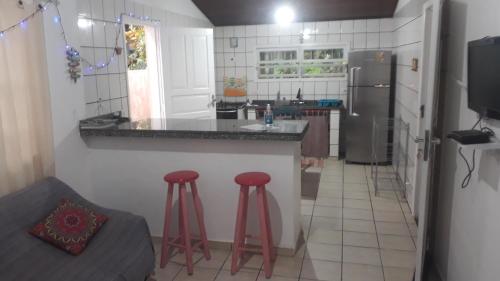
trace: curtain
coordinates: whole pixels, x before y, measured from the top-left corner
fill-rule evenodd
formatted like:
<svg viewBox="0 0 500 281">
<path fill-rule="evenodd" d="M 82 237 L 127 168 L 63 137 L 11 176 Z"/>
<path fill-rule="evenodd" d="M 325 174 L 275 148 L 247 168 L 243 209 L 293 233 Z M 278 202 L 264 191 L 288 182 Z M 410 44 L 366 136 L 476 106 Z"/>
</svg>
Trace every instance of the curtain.
<svg viewBox="0 0 500 281">
<path fill-rule="evenodd" d="M 24 29 L 18 28 L 5 34 L 0 40 L 0 196 L 13 192 L 54 173 L 54 168 L 52 134 L 52 127 L 50 111 L 50 103 L 42 21 L 42 15 L 40 14 L 28 21 Z M 18 22 L 34 10 L 34 4 L 28 5 L 23 9 L 18 8 L 15 1 L 6 1 L 0 0 L 0 31 Z"/>
</svg>

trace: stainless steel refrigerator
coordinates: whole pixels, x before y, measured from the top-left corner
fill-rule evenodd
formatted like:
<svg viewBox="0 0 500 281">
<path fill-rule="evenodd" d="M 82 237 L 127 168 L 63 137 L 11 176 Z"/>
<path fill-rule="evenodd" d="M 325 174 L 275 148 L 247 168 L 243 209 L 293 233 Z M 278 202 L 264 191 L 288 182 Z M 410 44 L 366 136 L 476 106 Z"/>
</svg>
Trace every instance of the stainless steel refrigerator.
<svg viewBox="0 0 500 281">
<path fill-rule="evenodd" d="M 347 114 L 345 126 L 345 145 L 346 161 L 356 163 L 370 163 L 372 153 L 372 144 L 375 140 L 372 139 L 372 126 L 374 117 L 381 119 L 388 119 L 390 115 L 391 83 L 391 61 L 392 53 L 389 51 L 372 50 L 374 51 L 356 51 L 350 52 L 348 64 L 349 68 Z M 388 134 L 382 134 L 378 137 L 377 156 L 379 162 L 387 162 L 387 148 Z"/>
</svg>

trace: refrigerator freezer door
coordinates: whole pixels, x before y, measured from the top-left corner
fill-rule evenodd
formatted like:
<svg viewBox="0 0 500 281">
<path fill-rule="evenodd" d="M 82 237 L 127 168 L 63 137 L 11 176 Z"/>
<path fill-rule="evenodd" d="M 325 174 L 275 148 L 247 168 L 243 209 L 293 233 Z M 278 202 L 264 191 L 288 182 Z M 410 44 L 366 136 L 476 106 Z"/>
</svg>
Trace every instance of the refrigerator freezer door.
<svg viewBox="0 0 500 281">
<path fill-rule="evenodd" d="M 361 163 L 370 163 L 371 159 L 372 144 L 374 140 L 372 138 L 372 130 L 373 118 L 388 118 L 390 99 L 390 88 L 360 87 L 353 87 L 353 110 L 357 115 L 348 115 L 346 119 L 346 160 L 350 162 Z M 377 142 L 382 145 L 377 146 L 377 155 L 387 155 L 387 148 L 386 144 L 388 139 L 388 134 L 382 134 Z M 377 159 L 381 162 L 388 161 L 383 156 Z"/>
<path fill-rule="evenodd" d="M 349 69 L 357 68 L 356 77 L 354 84 L 348 86 L 367 86 L 369 87 L 377 85 L 390 85 L 391 79 L 391 59 L 392 53 L 389 51 L 359 51 L 349 53 Z M 352 71 L 350 71 L 349 75 L 353 75 Z"/>
</svg>

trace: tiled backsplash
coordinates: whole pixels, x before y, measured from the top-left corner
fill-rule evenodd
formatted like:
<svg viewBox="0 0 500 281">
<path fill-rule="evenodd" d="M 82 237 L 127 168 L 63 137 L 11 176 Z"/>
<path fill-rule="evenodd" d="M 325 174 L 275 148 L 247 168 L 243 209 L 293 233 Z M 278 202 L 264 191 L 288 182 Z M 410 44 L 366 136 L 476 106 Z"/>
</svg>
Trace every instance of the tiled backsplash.
<svg viewBox="0 0 500 281">
<path fill-rule="evenodd" d="M 317 79 L 311 78 L 301 78 L 271 81 L 258 81 L 256 77 L 256 48 L 268 46 L 288 46 L 300 44 L 300 33 L 307 29 L 314 31 L 303 43 L 325 43 L 346 44 L 351 50 L 374 49 L 392 49 L 392 41 L 393 21 L 390 17 L 386 19 L 354 20 L 319 22 L 295 23 L 287 27 L 283 27 L 275 24 L 265 25 L 215 27 L 215 44 L 216 88 L 217 100 L 234 101 L 241 101 L 259 99 L 275 99 L 279 90 L 282 97 L 289 99 L 295 98 L 297 92 L 300 87 L 304 98 L 314 100 L 329 98 L 339 98 L 345 100 L 347 83 L 346 78 Z M 240 78 L 247 77 L 247 91 L 248 97 L 223 97 L 223 80 L 225 76 Z M 230 40 L 233 36 L 238 38 L 238 48 L 230 48 Z"/>
<path fill-rule="evenodd" d="M 134 13 L 138 18 L 142 16 L 160 20 L 163 27 L 210 27 L 210 24 L 202 20 L 174 13 L 127 0 L 78 0 L 78 12 L 80 17 L 93 23 L 86 28 L 80 28 L 81 45 L 80 49 L 82 56 L 92 63 L 98 64 L 105 63 L 113 53 L 116 35 L 121 26 L 116 22 L 122 13 Z M 128 98 L 125 51 L 107 67 L 94 73 L 83 73 L 87 117 L 91 117 L 119 110 L 128 116 Z M 119 47 L 123 47 L 123 36 L 118 39 Z"/>
</svg>

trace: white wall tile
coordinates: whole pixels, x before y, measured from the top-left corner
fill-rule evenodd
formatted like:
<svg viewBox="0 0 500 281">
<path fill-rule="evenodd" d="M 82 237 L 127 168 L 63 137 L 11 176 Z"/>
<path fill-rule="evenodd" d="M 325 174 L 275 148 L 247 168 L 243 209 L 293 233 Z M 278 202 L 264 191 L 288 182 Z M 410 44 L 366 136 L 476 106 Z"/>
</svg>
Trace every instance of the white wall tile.
<svg viewBox="0 0 500 281">
<path fill-rule="evenodd" d="M 269 82 L 269 98 L 271 99 L 275 99 L 279 90 L 280 90 L 280 82 Z"/>
<path fill-rule="evenodd" d="M 327 41 L 331 43 L 336 43 L 341 42 L 341 35 L 339 34 L 329 34 L 328 37 Z"/>
<path fill-rule="evenodd" d="M 392 33 L 390 32 L 381 32 L 380 35 L 380 47 L 383 48 L 388 48 L 393 46 Z"/>
<path fill-rule="evenodd" d="M 279 36 L 280 34 L 280 26 L 277 24 L 272 24 L 268 25 L 269 30 L 269 34 L 267 35 L 272 36 Z"/>
<path fill-rule="evenodd" d="M 301 81 L 293 81 L 291 85 L 291 92 L 293 100 L 295 97 L 296 99 L 297 94 L 299 90 L 300 89 L 303 94 L 303 82 Z"/>
<path fill-rule="evenodd" d="M 112 0 L 103 0 L 103 18 L 108 21 L 115 21 L 115 8 L 114 1 Z"/>
<path fill-rule="evenodd" d="M 235 70 L 235 78 L 246 78 L 247 74 L 247 68 L 245 67 L 236 67 Z"/>
<path fill-rule="evenodd" d="M 341 22 L 339 21 L 330 21 L 329 24 L 329 33 L 332 34 L 337 33 L 341 33 Z"/>
<path fill-rule="evenodd" d="M 367 20 L 367 32 L 379 32 L 380 30 L 380 19 L 371 19 Z"/>
<path fill-rule="evenodd" d="M 223 26 L 224 38 L 228 38 L 236 36 L 234 34 L 234 27 L 232 26 L 225 26 L 224 28 Z"/>
<path fill-rule="evenodd" d="M 235 77 L 236 73 L 236 68 L 234 67 L 227 67 L 224 69 L 225 73 L 225 77 L 226 77 L 230 78 Z"/>
<path fill-rule="evenodd" d="M 313 34 L 317 34 L 315 33 L 316 31 L 316 24 L 313 22 L 307 22 L 303 24 L 303 31 L 307 31 L 307 30 L 313 33 Z"/>
<path fill-rule="evenodd" d="M 86 76 L 84 77 L 83 78 L 85 94 L 85 102 L 88 103 L 92 103 L 98 101 L 97 86 L 96 76 Z"/>
<path fill-rule="evenodd" d="M 255 25 L 249 25 L 245 26 L 246 29 L 245 34 L 246 32 L 246 37 L 256 37 L 257 35 L 257 26 Z"/>
<path fill-rule="evenodd" d="M 122 98 L 122 116 L 127 117 L 129 116 L 129 109 L 128 98 Z"/>
<path fill-rule="evenodd" d="M 108 101 L 104 101 L 99 103 L 98 105 L 99 115 L 107 114 L 111 113 L 111 109 L 109 99 Z"/>
<path fill-rule="evenodd" d="M 245 37 L 246 31 L 246 27 L 244 26 L 235 26 L 234 29 L 234 36 L 237 37 Z"/>
<path fill-rule="evenodd" d="M 127 78 L 126 74 L 120 74 L 120 88 L 121 96 L 124 97 L 128 97 L 128 91 Z M 123 105 L 123 102 L 122 103 Z"/>
<path fill-rule="evenodd" d="M 224 58 L 224 54 L 222 53 L 216 53 L 215 56 L 215 65 L 218 67 L 224 66 L 225 64 Z"/>
<path fill-rule="evenodd" d="M 280 92 L 282 97 L 286 97 L 287 99 L 291 99 L 290 98 L 292 94 L 292 82 L 286 81 L 288 82 L 280 82 Z"/>
<path fill-rule="evenodd" d="M 135 13 L 135 8 L 134 4 L 132 0 L 125 0 L 125 10 L 127 14 L 134 13 Z"/>
<path fill-rule="evenodd" d="M 264 46 L 269 44 L 268 37 L 257 37 L 257 46 Z"/>
<path fill-rule="evenodd" d="M 279 39 L 279 44 L 282 45 L 290 45 L 291 43 L 291 36 L 289 35 L 285 36 L 280 36 Z"/>
<path fill-rule="evenodd" d="M 85 28 L 79 28 L 80 34 L 80 42 L 82 46 L 94 46 L 93 41 L 93 34 L 92 27 L 87 27 Z"/>
<path fill-rule="evenodd" d="M 257 80 L 257 76 L 256 69 L 255 67 L 247 67 L 246 70 L 247 74 L 246 74 L 248 82 L 249 81 L 255 81 Z"/>
<path fill-rule="evenodd" d="M 352 33 L 348 33 L 346 34 L 342 33 L 340 39 L 341 37 L 341 42 L 348 43 L 350 47 L 353 47 L 353 43 L 354 37 Z"/>
<path fill-rule="evenodd" d="M 246 52 L 246 39 L 243 37 L 237 37 L 238 43 L 238 47 L 233 50 L 236 52 L 242 53 Z"/>
<path fill-rule="evenodd" d="M 258 25 L 257 28 L 257 36 L 268 36 L 269 34 L 269 26 L 267 25 Z"/>
<path fill-rule="evenodd" d="M 92 103 L 94 104 L 87 104 L 86 107 L 86 118 L 89 118 L 97 116 L 99 114 L 98 109 L 98 104 L 96 103 Z"/>
<path fill-rule="evenodd" d="M 345 20 L 341 22 L 341 33 L 353 33 L 354 31 L 354 22 L 351 20 Z"/>
<path fill-rule="evenodd" d="M 256 58 L 257 60 L 255 52 L 250 52 L 246 54 L 246 58 L 247 66 L 252 66 L 252 67 L 256 66 Z"/>
<path fill-rule="evenodd" d="M 222 27 L 215 27 L 214 30 L 214 37 L 217 38 L 223 38 L 224 36 L 224 28 Z"/>
<path fill-rule="evenodd" d="M 96 76 L 97 82 L 97 89 L 98 99 L 103 100 L 108 100 L 110 99 L 109 84 L 109 80 L 108 75 L 98 75 Z"/>
<path fill-rule="evenodd" d="M 94 54 L 96 66 L 97 65 L 105 64 L 107 61 L 107 56 L 106 49 L 104 48 L 94 48 Z M 106 67 L 101 69 L 99 69 L 95 72 L 98 74 L 105 74 L 108 72 Z"/>
<path fill-rule="evenodd" d="M 355 20 L 354 23 L 354 32 L 357 33 L 366 32 L 367 30 L 367 24 L 366 20 Z"/>
<path fill-rule="evenodd" d="M 90 2 L 90 0 L 80 0 L 78 1 L 77 2 L 77 7 L 78 15 L 81 16 L 88 18 L 89 18 L 92 16 L 92 12 Z"/>
<path fill-rule="evenodd" d="M 272 36 L 274 37 L 269 37 L 268 40 L 268 44 L 271 45 L 279 45 L 280 41 L 278 40 L 280 39 L 279 36 Z"/>
<path fill-rule="evenodd" d="M 318 43 L 327 43 L 328 41 L 328 35 L 326 34 L 320 34 L 316 36 L 316 38 L 315 42 Z"/>
<path fill-rule="evenodd" d="M 117 74 L 111 74 L 113 75 L 109 75 L 109 85 L 110 91 L 109 89 L 111 99 L 116 99 L 121 97 L 120 80 L 120 76 Z M 120 104 L 121 106 L 121 102 L 120 100 Z"/>
<path fill-rule="evenodd" d="M 111 61 L 112 55 L 113 57 L 114 50 L 112 49 L 107 49 L 107 61 L 109 61 L 108 70 L 109 73 L 119 73 L 119 61 L 117 57 L 114 57 Z"/>
<path fill-rule="evenodd" d="M 366 48 L 366 42 L 367 38 L 366 33 L 355 33 L 354 36 L 354 43 L 353 47 L 356 49 L 362 49 Z"/>
<path fill-rule="evenodd" d="M 219 97 L 223 97 L 223 93 L 224 89 L 223 82 L 216 82 L 216 96 Z"/>
<path fill-rule="evenodd" d="M 220 53 L 224 52 L 224 41 L 225 40 L 216 38 L 214 41 L 214 46 L 215 52 L 220 52 Z"/>
<path fill-rule="evenodd" d="M 303 23 L 293 23 L 291 24 L 290 25 L 290 35 L 294 35 L 296 36 L 300 34 L 302 32 L 303 28 Z"/>
<path fill-rule="evenodd" d="M 315 83 L 313 82 L 308 81 L 303 83 L 303 94 L 306 95 L 314 95 L 315 89 Z"/>
<path fill-rule="evenodd" d="M 98 47 L 104 47 L 106 46 L 105 33 L 105 23 L 101 21 L 94 21 L 92 28 L 93 30 L 93 36 L 94 42 L 93 46 Z"/>
<path fill-rule="evenodd" d="M 394 23 L 392 18 L 385 18 L 380 20 L 380 31 L 383 32 L 392 32 L 394 29 Z"/>
<path fill-rule="evenodd" d="M 220 67 L 217 67 L 215 70 L 215 75 L 216 81 L 223 81 L 224 77 L 224 68 Z"/>
<path fill-rule="evenodd" d="M 121 111 L 122 110 L 122 106 L 121 99 L 117 99 L 115 100 L 111 100 L 110 102 L 111 112 Z"/>
<path fill-rule="evenodd" d="M 254 52 L 257 44 L 257 38 L 253 37 L 249 37 L 251 38 L 245 38 L 246 52 Z"/>
<path fill-rule="evenodd" d="M 336 95 L 340 94 L 340 88 L 339 81 L 328 81 L 327 88 L 327 94 L 331 94 Z"/>
<path fill-rule="evenodd" d="M 235 58 L 235 54 L 233 53 L 224 53 L 224 66 L 227 67 L 235 67 L 236 65 Z"/>
<path fill-rule="evenodd" d="M 326 95 L 327 91 L 327 82 L 325 81 L 317 81 L 319 82 L 315 82 L 315 95 Z"/>
<path fill-rule="evenodd" d="M 234 48 L 231 48 L 230 41 L 230 39 L 228 38 L 224 38 L 223 40 L 224 52 L 234 52 Z"/>
<path fill-rule="evenodd" d="M 257 84 L 254 82 L 248 82 L 247 85 L 247 94 L 253 96 L 257 96 Z"/>
<path fill-rule="evenodd" d="M 380 46 L 380 34 L 378 33 L 368 33 L 367 36 L 367 40 L 366 44 L 367 48 L 379 48 Z"/>
<path fill-rule="evenodd" d="M 103 20 L 104 19 L 103 12 L 103 0 L 91 0 L 92 18 L 95 19 Z"/>
<path fill-rule="evenodd" d="M 125 1 L 123 0 L 115 0 L 115 19 L 120 17 L 122 13 L 125 13 Z M 78 2 L 80 2 L 79 0 Z"/>
<path fill-rule="evenodd" d="M 144 12 L 144 5 L 136 2 L 134 2 L 135 10 L 135 15 L 139 17 L 141 17 L 145 15 Z"/>
<path fill-rule="evenodd" d="M 118 28 L 120 28 L 118 25 L 118 27 L 113 24 L 109 24 L 109 23 L 105 25 L 105 37 L 106 42 L 105 46 L 109 48 L 114 48 L 116 44 L 116 38 L 118 35 Z"/>
<path fill-rule="evenodd" d="M 267 82 L 261 82 L 257 83 L 257 94 L 260 96 L 268 96 L 269 94 L 269 86 Z"/>
<path fill-rule="evenodd" d="M 317 34 L 328 34 L 329 32 L 329 22 L 316 22 L 316 28 Z"/>
<path fill-rule="evenodd" d="M 247 63 L 246 62 L 246 53 L 236 53 L 234 57 L 235 59 L 235 65 L 238 67 L 246 67 Z"/>
</svg>

